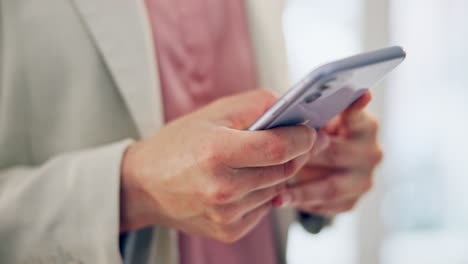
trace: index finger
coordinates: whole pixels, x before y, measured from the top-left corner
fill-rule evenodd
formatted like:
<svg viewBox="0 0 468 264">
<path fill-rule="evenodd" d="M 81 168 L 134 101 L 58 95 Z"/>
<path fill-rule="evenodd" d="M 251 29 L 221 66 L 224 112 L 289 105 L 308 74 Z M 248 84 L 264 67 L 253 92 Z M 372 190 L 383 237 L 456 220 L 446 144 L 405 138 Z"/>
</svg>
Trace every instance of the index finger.
<svg viewBox="0 0 468 264">
<path fill-rule="evenodd" d="M 360 115 L 365 107 L 368 105 L 372 98 L 369 90 L 360 97 L 349 106 L 341 113 L 332 119 L 321 129 L 331 135 L 341 136 L 346 137 L 349 133 L 349 129 L 354 130 L 354 126 L 356 123 L 356 121 L 360 119 Z"/>
<path fill-rule="evenodd" d="M 342 114 L 342 122 L 345 128 L 348 135 L 362 131 L 362 122 L 365 116 L 364 109 L 370 102 L 372 99 L 372 94 L 368 91 L 363 95 L 356 101 L 345 110 Z"/>
<path fill-rule="evenodd" d="M 283 127 L 260 131 L 250 131 L 232 130 L 230 141 L 233 144 L 224 150 L 225 154 L 225 158 L 224 162 L 228 165 L 233 168 L 260 167 L 272 166 L 282 164 L 294 159 L 310 151 L 317 137 L 317 132 L 313 129 L 303 125 L 297 125 L 299 126 Z"/>
</svg>

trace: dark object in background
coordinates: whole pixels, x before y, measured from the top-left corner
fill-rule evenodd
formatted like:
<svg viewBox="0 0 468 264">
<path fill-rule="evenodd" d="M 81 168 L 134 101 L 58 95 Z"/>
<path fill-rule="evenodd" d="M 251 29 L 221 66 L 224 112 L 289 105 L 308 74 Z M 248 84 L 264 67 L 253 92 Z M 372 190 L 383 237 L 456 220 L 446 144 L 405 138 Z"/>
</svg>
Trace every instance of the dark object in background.
<svg viewBox="0 0 468 264">
<path fill-rule="evenodd" d="M 304 228 L 305 229 L 310 233 L 314 234 L 318 234 L 324 227 L 331 225 L 332 221 L 332 219 L 317 215 L 302 212 L 298 212 L 299 221 Z"/>
</svg>

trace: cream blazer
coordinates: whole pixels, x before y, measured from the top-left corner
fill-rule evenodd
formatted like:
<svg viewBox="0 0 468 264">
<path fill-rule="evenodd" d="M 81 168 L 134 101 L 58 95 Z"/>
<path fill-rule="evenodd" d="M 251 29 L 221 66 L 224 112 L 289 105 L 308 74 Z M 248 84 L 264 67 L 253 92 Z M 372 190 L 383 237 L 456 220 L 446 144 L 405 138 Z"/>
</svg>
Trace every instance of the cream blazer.
<svg viewBox="0 0 468 264">
<path fill-rule="evenodd" d="M 142 0 L 0 0 L 0 263 L 121 263 L 118 246 L 119 228 L 119 179 L 120 163 L 123 152 L 131 141 L 153 135 L 163 126 L 161 97 L 149 22 Z M 288 87 L 285 52 L 282 33 L 281 16 L 283 4 L 281 0 L 245 0 L 258 70 L 259 85 L 279 91 Z M 153 263 L 176 264 L 178 253 L 173 230 L 157 226 L 131 234 L 126 250 L 132 263 Z M 291 212 L 275 212 L 281 258 L 284 258 L 287 227 L 293 219 Z"/>
</svg>

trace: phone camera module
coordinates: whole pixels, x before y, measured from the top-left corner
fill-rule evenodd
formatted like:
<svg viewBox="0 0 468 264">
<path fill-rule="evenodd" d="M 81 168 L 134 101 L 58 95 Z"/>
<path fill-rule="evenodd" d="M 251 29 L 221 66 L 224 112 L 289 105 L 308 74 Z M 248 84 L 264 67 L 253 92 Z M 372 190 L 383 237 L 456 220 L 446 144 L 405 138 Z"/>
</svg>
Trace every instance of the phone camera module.
<svg viewBox="0 0 468 264">
<path fill-rule="evenodd" d="M 339 79 L 336 77 L 334 77 L 328 80 L 323 84 L 319 87 L 319 89 L 322 93 L 323 92 L 330 89 L 334 83 L 337 83 L 335 82 Z"/>
<path fill-rule="evenodd" d="M 327 90 L 331 88 L 331 85 L 329 84 L 325 84 L 321 86 L 320 86 L 319 90 L 322 91 L 322 92 Z"/>
<path fill-rule="evenodd" d="M 315 101 L 323 95 L 319 92 L 315 92 L 317 93 L 314 93 L 310 95 L 309 95 L 305 98 L 304 102 L 308 104 L 313 102 Z"/>
</svg>

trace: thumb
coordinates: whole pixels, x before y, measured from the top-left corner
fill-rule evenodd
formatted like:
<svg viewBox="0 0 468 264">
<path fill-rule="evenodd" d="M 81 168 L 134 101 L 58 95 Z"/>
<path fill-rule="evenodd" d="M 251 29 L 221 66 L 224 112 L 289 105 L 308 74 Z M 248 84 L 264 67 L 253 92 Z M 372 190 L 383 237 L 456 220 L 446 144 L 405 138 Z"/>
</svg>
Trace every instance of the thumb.
<svg viewBox="0 0 468 264">
<path fill-rule="evenodd" d="M 219 100 L 218 108 L 221 108 L 218 113 L 222 115 L 221 119 L 229 122 L 231 128 L 236 129 L 243 130 L 249 127 L 277 101 L 277 96 L 275 96 L 273 92 L 263 89 L 255 89 L 255 90 Z"/>
</svg>

